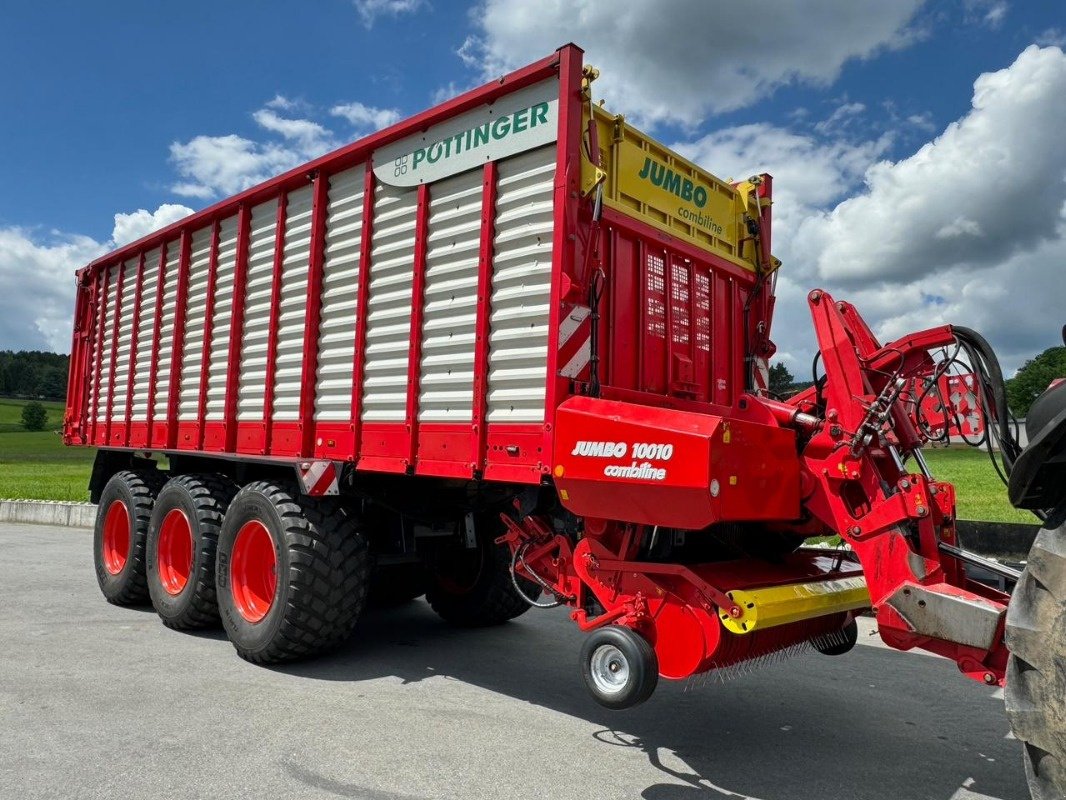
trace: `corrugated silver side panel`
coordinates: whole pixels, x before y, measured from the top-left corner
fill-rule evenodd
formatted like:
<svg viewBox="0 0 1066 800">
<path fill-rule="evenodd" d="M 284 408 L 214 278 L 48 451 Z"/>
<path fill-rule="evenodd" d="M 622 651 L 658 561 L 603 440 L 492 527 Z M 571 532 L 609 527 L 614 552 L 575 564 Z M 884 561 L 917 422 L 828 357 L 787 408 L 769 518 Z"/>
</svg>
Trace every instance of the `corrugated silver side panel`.
<svg viewBox="0 0 1066 800">
<path fill-rule="evenodd" d="M 117 354 L 115 365 L 114 396 L 111 420 L 125 420 L 128 400 L 128 381 L 130 372 L 133 340 L 134 311 L 136 292 L 138 263 L 140 259 L 133 259 L 124 263 L 125 275 L 123 285 L 122 304 L 119 325 L 119 333 L 116 350 Z"/>
<path fill-rule="evenodd" d="M 293 421 L 298 419 L 303 358 L 303 347 L 309 266 L 313 189 L 308 187 L 288 193 L 281 281 L 281 299 L 278 329 L 273 420 Z"/>
<path fill-rule="evenodd" d="M 363 205 L 365 164 L 331 176 L 328 199 L 317 367 L 315 420 L 350 420 L 358 283 L 360 268 L 361 229 L 363 222 Z"/>
<path fill-rule="evenodd" d="M 365 372 L 362 419 L 368 421 L 403 421 L 405 417 L 413 279 L 414 251 L 417 202 L 417 188 L 403 189 L 382 184 L 375 186 L 375 196 L 369 286 Z"/>
<path fill-rule="evenodd" d="M 203 354 L 202 350 L 206 324 L 206 311 L 209 275 L 212 229 L 208 227 L 195 232 L 192 237 L 182 363 L 179 399 L 178 419 L 183 422 L 198 421 L 200 374 Z"/>
<path fill-rule="evenodd" d="M 159 248 L 146 252 L 145 257 L 141 293 L 141 304 L 139 317 L 133 388 L 131 420 L 144 422 L 147 418 L 150 374 L 152 358 L 152 347 L 156 313 L 156 295 L 159 279 Z"/>
<path fill-rule="evenodd" d="M 551 258 L 553 227 L 553 189 L 556 149 L 553 144 L 500 162 L 495 227 L 491 305 L 487 420 L 491 422 L 538 422 L 543 420 L 545 393 L 551 281 Z"/>
<path fill-rule="evenodd" d="M 271 295 L 273 280 L 273 266 L 277 205 L 276 200 L 252 207 L 251 216 L 242 341 L 240 360 L 240 373 L 237 416 L 239 421 L 259 421 L 263 419 Z"/>
<path fill-rule="evenodd" d="M 98 423 L 106 422 L 108 401 L 110 397 L 110 383 L 109 379 L 113 337 L 115 326 L 119 321 L 116 312 L 116 302 L 118 295 L 118 283 L 121 266 L 116 264 L 111 266 L 108 271 L 107 284 L 107 302 L 102 332 L 104 336 L 102 354 L 100 365 L 100 387 L 95 400 L 95 418 Z"/>
<path fill-rule="evenodd" d="M 177 297 L 177 289 L 180 261 L 181 244 L 179 239 L 167 243 L 167 257 L 163 276 L 164 290 L 159 342 L 159 359 L 157 367 L 153 417 L 154 421 L 161 422 L 166 420 L 173 355 L 172 350 Z"/>
<path fill-rule="evenodd" d="M 473 391 L 479 248 L 480 242 L 483 172 L 478 169 L 432 184 L 430 195 L 420 375 L 419 420 L 435 422 L 470 422 L 473 416 Z"/>
<path fill-rule="evenodd" d="M 238 217 L 234 216 L 221 221 L 218 253 L 209 365 L 206 410 L 205 419 L 209 421 L 221 421 L 224 417 L 226 376 L 228 371 L 228 351 L 232 317 L 232 305 L 236 272 Z"/>
</svg>

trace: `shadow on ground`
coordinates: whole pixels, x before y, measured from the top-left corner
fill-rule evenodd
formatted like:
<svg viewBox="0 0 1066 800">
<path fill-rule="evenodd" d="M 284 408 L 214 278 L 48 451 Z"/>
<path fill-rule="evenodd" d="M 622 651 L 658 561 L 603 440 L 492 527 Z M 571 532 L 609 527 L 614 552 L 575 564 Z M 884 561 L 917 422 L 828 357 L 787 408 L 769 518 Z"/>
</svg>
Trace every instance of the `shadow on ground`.
<svg viewBox="0 0 1066 800">
<path fill-rule="evenodd" d="M 511 623 L 491 629 L 459 630 L 440 622 L 424 602 L 417 601 L 399 609 L 369 611 L 346 647 L 331 656 L 277 668 L 278 672 L 322 680 L 356 683 L 392 675 L 409 684 L 442 675 L 593 723 L 598 745 L 638 750 L 662 775 L 662 781 L 646 787 L 640 795 L 647 800 L 686 800 L 705 796 L 789 800 L 830 796 L 893 800 L 904 798 L 951 798 L 967 778 L 982 795 L 1010 800 L 1024 787 L 1017 742 L 1005 738 L 1007 727 L 1001 705 L 988 690 L 963 678 L 949 661 L 864 647 L 836 659 L 808 653 L 724 683 L 712 680 L 695 687 L 664 681 L 650 701 L 635 709 L 615 713 L 599 707 L 586 695 L 576 660 L 582 636 L 562 611 L 532 612 Z M 907 753 L 907 759 L 886 758 L 884 753 Z"/>
</svg>

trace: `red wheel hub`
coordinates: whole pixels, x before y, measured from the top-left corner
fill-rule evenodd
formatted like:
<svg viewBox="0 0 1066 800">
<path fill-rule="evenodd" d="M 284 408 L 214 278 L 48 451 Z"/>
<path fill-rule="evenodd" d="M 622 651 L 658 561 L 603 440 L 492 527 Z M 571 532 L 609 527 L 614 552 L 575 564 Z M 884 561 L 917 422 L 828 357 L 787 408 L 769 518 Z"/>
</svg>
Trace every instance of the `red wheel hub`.
<svg viewBox="0 0 1066 800">
<path fill-rule="evenodd" d="M 231 591 L 237 610 L 246 621 L 256 623 L 263 619 L 269 612 L 273 604 L 277 585 L 277 561 L 273 540 L 267 528 L 257 519 L 246 523 L 239 531 L 235 540 L 231 557 L 230 578 Z"/>
<path fill-rule="evenodd" d="M 183 510 L 175 508 L 169 511 L 164 518 L 159 534 L 157 559 L 159 579 L 165 591 L 172 596 L 178 595 L 185 589 L 191 575 L 193 560 L 193 536 L 190 522 Z"/>
<path fill-rule="evenodd" d="M 129 558 L 131 540 L 130 529 L 130 515 L 126 504 L 120 500 L 114 500 L 109 507 L 105 515 L 103 526 L 102 551 L 102 560 L 105 568 L 109 574 L 114 575 L 121 573 Z"/>
</svg>

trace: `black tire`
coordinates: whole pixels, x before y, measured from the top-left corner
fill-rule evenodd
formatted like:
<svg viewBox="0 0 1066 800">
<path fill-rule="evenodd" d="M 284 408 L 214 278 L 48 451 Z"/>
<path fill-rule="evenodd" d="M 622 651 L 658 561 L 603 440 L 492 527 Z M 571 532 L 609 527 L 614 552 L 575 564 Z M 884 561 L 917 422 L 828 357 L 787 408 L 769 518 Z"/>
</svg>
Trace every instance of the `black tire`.
<svg viewBox="0 0 1066 800">
<path fill-rule="evenodd" d="M 419 564 L 401 564 L 376 567 L 371 574 L 367 598 L 367 606 L 377 608 L 392 608 L 409 603 L 425 594 L 427 585 L 427 578 L 424 566 Z"/>
<path fill-rule="evenodd" d="M 148 598 L 145 564 L 146 539 L 155 498 L 165 479 L 164 475 L 153 470 L 124 470 L 113 475 L 105 486 L 101 494 L 94 530 L 94 564 L 99 587 L 109 603 L 122 606 L 143 604 Z"/>
<path fill-rule="evenodd" d="M 209 627 L 219 624 L 215 580 L 215 567 L 217 543 L 224 515 L 237 490 L 237 485 L 222 475 L 205 474 L 201 475 L 182 475 L 169 479 L 157 496 L 147 536 L 146 559 L 147 584 L 152 604 L 163 623 L 169 627 L 181 630 Z M 187 566 L 174 564 L 174 542 L 184 536 L 189 558 Z M 181 515 L 177 521 L 172 515 Z"/>
<path fill-rule="evenodd" d="M 820 653 L 827 656 L 838 656 L 843 655 L 851 651 L 857 643 L 858 629 L 856 620 L 853 619 L 840 630 L 826 635 L 817 637 L 811 640 L 813 647 Z"/>
<path fill-rule="evenodd" d="M 225 629 L 239 656 L 255 663 L 282 663 L 321 654 L 341 645 L 350 635 L 364 607 L 368 581 L 367 542 L 350 510 L 334 499 L 312 499 L 298 494 L 293 487 L 262 481 L 244 486 L 235 496 L 225 516 L 218 541 L 216 576 L 219 612 Z M 269 537 L 276 573 L 276 585 L 261 618 L 249 619 L 247 607 L 234 595 L 241 592 L 231 573 L 237 535 L 248 526 L 249 535 L 263 535 L 258 526 L 250 524 L 258 522 Z"/>
<path fill-rule="evenodd" d="M 476 527 L 477 547 L 466 549 L 461 542 L 450 541 L 433 551 L 430 560 L 426 599 L 437 614 L 451 624 L 462 627 L 480 627 L 504 623 L 526 612 L 532 606 L 516 591 L 511 574 L 511 552 L 508 546 L 495 544 L 495 537 L 502 532 L 503 525 L 495 514 L 478 515 Z M 540 587 L 523 579 L 518 579 L 523 591 L 531 600 L 540 596 Z"/>
<path fill-rule="evenodd" d="M 1052 530 L 1044 528 L 1039 532 L 1029 555 L 1027 565 L 1012 595 L 1006 618 L 1006 642 L 1010 651 L 1004 692 L 1007 714 L 1014 736 L 1023 743 L 1024 766 L 1033 800 L 1062 800 L 1066 795 L 1066 523 Z"/>
<path fill-rule="evenodd" d="M 592 631 L 586 639 L 581 650 L 582 675 L 590 694 L 600 705 L 616 710 L 633 707 L 647 700 L 655 690 L 659 678 L 657 657 L 651 644 L 640 634 L 631 628 L 615 625 L 609 625 Z"/>
</svg>

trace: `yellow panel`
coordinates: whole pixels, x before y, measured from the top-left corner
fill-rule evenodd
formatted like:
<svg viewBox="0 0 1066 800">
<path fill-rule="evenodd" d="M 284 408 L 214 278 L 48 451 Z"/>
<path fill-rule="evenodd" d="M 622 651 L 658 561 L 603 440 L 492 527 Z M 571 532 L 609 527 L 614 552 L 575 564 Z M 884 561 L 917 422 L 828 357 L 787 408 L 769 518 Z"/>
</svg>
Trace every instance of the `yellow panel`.
<svg viewBox="0 0 1066 800">
<path fill-rule="evenodd" d="M 601 164 L 607 173 L 604 194 L 604 204 L 750 270 L 755 271 L 755 248 L 750 240 L 746 241 L 745 210 L 753 217 L 758 215 L 757 202 L 749 185 L 734 186 L 715 177 L 602 108 L 594 107 L 601 153 Z M 583 164 L 583 189 L 590 190 L 597 176 L 589 164 Z M 589 111 L 585 109 L 586 129 Z"/>
</svg>

